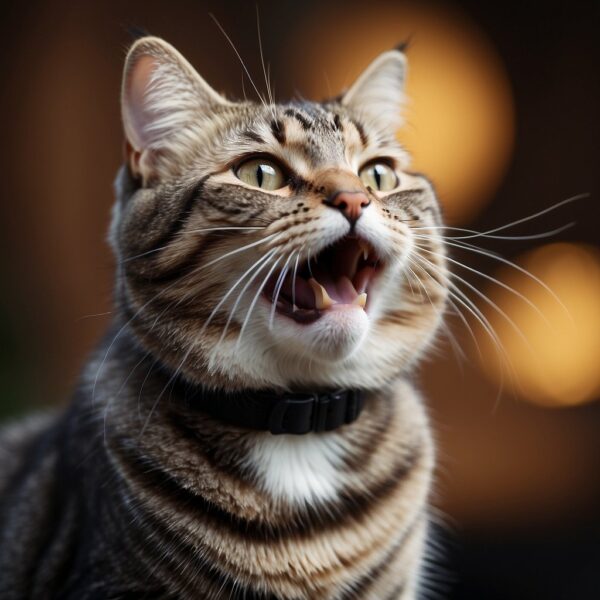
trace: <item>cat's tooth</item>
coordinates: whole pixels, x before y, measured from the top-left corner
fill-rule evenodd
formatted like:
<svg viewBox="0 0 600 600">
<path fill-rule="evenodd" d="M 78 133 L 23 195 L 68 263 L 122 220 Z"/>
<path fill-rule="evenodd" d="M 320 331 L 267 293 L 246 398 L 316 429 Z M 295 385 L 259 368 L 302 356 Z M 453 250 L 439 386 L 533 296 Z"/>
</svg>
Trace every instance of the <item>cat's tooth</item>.
<svg viewBox="0 0 600 600">
<path fill-rule="evenodd" d="M 330 298 L 325 288 L 313 278 L 309 278 L 308 282 L 312 289 L 315 297 L 315 304 L 317 309 L 321 310 L 330 308 L 336 302 Z"/>
<path fill-rule="evenodd" d="M 357 305 L 363 308 L 366 306 L 367 298 L 367 294 L 368 293 L 364 292 L 358 295 L 357 295 L 353 302 L 354 305 Z"/>
<path fill-rule="evenodd" d="M 367 259 L 369 255 L 370 249 L 366 241 L 362 240 L 359 240 L 359 246 L 362 251 L 363 259 L 363 260 L 367 260 Z"/>
</svg>

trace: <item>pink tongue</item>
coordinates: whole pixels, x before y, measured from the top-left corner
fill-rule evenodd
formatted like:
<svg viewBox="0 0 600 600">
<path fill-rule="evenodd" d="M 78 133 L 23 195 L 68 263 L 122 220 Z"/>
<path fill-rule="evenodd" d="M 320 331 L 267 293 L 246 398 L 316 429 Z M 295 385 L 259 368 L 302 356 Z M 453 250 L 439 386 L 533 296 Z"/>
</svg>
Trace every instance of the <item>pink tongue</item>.
<svg viewBox="0 0 600 600">
<path fill-rule="evenodd" d="M 349 278 L 344 275 L 339 276 L 334 280 L 330 273 L 326 272 L 318 266 L 312 270 L 314 278 L 324 287 L 331 298 L 338 303 L 345 304 L 351 304 L 358 294 Z"/>
<path fill-rule="evenodd" d="M 357 296 L 357 292 L 349 278 L 345 276 L 343 276 L 336 281 L 336 287 L 337 297 L 335 299 L 344 304 L 351 304 Z M 327 287 L 326 288 L 329 294 L 333 297 L 331 293 Z"/>
</svg>

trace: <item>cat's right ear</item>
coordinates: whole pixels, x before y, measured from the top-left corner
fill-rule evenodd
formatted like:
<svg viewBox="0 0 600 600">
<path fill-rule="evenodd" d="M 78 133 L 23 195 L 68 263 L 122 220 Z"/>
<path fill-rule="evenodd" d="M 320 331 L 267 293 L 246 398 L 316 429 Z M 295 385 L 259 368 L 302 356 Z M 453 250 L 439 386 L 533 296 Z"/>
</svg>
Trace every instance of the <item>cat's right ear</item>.
<svg viewBox="0 0 600 600">
<path fill-rule="evenodd" d="M 171 45 L 158 37 L 143 37 L 135 42 L 128 52 L 124 70 L 121 97 L 122 117 L 126 139 L 125 146 L 126 159 L 132 174 L 146 183 L 161 179 L 171 173 L 177 164 L 181 162 L 182 153 L 189 149 L 189 139 L 190 125 L 200 123 L 215 106 L 230 104 L 227 100 L 209 86 L 182 55 Z"/>
<path fill-rule="evenodd" d="M 395 49 L 383 53 L 376 58 L 341 97 L 341 103 L 357 113 L 367 122 L 384 130 L 395 130 L 402 124 L 401 109 L 404 98 L 404 86 L 406 75 L 406 58 L 405 51 L 408 43 L 398 45 Z"/>
</svg>

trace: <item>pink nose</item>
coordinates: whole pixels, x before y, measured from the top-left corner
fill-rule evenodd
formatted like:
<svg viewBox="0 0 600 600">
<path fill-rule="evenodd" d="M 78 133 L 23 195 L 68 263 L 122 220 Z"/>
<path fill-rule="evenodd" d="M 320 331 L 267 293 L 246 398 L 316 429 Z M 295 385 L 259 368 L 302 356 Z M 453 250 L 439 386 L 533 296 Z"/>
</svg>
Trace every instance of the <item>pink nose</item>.
<svg viewBox="0 0 600 600">
<path fill-rule="evenodd" d="M 362 209 L 370 204 L 370 201 L 366 195 L 360 191 L 354 192 L 342 191 L 335 194 L 331 199 L 326 202 L 329 206 L 335 207 L 341 211 L 351 224 L 354 224 L 362 214 Z"/>
</svg>

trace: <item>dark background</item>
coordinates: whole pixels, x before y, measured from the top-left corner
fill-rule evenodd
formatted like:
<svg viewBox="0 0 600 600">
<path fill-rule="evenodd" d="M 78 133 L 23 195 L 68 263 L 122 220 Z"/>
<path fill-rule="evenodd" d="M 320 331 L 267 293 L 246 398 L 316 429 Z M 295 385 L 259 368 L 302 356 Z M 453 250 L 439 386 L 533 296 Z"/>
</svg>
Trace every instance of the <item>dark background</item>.
<svg viewBox="0 0 600 600">
<path fill-rule="evenodd" d="M 208 15 L 212 11 L 236 44 L 252 73 L 260 74 L 254 4 L 245 2 L 68 2 L 60 0 L 2 3 L 0 70 L 0 112 L 2 116 L 0 230 L 0 418 L 9 418 L 32 410 L 63 404 L 86 356 L 110 318 L 112 259 L 104 241 L 112 198 L 111 183 L 122 156 L 118 98 L 122 63 L 129 40 L 127 26 L 138 25 L 174 43 L 216 88 L 240 96 L 241 70 L 233 53 Z M 599 597 L 600 539 L 600 404 L 593 399 L 579 406 L 549 409 L 508 394 L 496 402 L 498 388 L 472 360 L 461 369 L 444 346 L 421 369 L 420 380 L 428 398 L 439 444 L 440 466 L 434 501 L 443 549 L 436 553 L 431 597 L 503 599 L 583 599 Z M 552 240 L 599 246 L 598 169 L 600 125 L 599 2 L 469 2 L 419 3 L 433 10 L 450 8 L 465 14 L 487 37 L 504 64 L 512 89 L 516 126 L 515 144 L 505 176 L 480 214 L 456 224 L 480 230 L 498 226 L 584 191 L 591 195 L 535 222 L 535 232 L 576 220 L 578 225 Z M 351 16 L 366 8 L 362 3 L 323 1 L 259 3 L 263 44 L 280 97 L 294 93 L 295 82 L 284 61 L 291 34 L 301 24 L 337 13 Z M 489 241 L 486 246 L 514 259 L 538 242 L 516 241 L 510 243 Z M 376 13 L 392 5 L 381 0 L 370 0 L 367 10 Z M 494 266 L 469 255 L 471 266 L 489 271 Z M 355 35 L 364 35 L 358 18 Z M 345 51 L 352 58 L 352 42 Z"/>
</svg>

